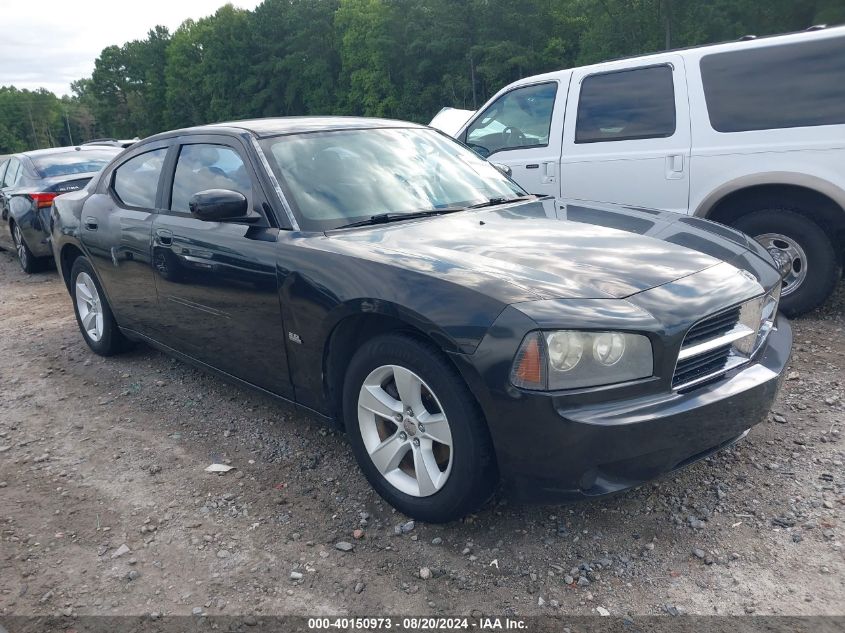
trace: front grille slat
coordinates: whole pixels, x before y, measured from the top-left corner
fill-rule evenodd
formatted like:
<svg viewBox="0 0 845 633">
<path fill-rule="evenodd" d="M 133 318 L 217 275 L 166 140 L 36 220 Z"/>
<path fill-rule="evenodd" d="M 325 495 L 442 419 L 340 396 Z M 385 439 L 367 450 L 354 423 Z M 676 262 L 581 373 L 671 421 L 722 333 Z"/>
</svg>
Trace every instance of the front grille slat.
<svg viewBox="0 0 845 633">
<path fill-rule="evenodd" d="M 700 341 L 718 337 L 731 329 L 739 320 L 741 308 L 737 307 L 704 320 L 693 326 L 688 332 L 684 340 L 684 347 L 688 347 Z"/>
<path fill-rule="evenodd" d="M 673 379 L 673 387 L 692 382 L 700 378 L 717 372 L 725 368 L 731 351 L 731 346 L 728 345 L 678 363 Z"/>
</svg>

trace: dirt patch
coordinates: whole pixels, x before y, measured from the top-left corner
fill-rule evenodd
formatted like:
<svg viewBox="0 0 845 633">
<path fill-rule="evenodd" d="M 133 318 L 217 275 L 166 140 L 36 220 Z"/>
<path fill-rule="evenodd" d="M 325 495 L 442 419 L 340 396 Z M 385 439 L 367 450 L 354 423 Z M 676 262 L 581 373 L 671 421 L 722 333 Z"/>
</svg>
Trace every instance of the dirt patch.
<svg viewBox="0 0 845 633">
<path fill-rule="evenodd" d="M 105 360 L 90 353 L 78 332 L 67 293 L 54 271 L 26 277 L 8 252 L 0 252 L 0 615 L 64 614 L 471 614 L 530 615 L 544 613 L 595 614 L 599 606 L 613 614 L 845 614 L 845 564 L 842 541 L 845 506 L 845 348 L 843 287 L 825 308 L 795 322 L 795 355 L 774 413 L 741 443 L 674 476 L 611 499 L 556 507 L 517 506 L 499 497 L 465 521 L 444 526 L 414 524 L 381 501 L 359 473 L 343 436 L 324 424 L 261 395 L 235 387 L 143 346 L 126 355 Z M 236 468 L 223 476 L 203 472 L 209 463 L 226 460 Z"/>
</svg>

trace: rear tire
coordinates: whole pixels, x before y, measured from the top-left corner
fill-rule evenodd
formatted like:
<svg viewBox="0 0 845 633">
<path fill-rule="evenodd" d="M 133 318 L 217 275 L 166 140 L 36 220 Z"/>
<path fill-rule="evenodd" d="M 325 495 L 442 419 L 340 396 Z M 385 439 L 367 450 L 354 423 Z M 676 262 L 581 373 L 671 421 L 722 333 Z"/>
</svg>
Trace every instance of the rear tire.
<svg viewBox="0 0 845 633">
<path fill-rule="evenodd" d="M 407 335 L 389 334 L 370 340 L 356 352 L 347 370 L 343 392 L 343 410 L 347 433 L 355 456 L 365 476 L 376 491 L 390 504 L 407 515 L 420 520 L 436 523 L 452 521 L 476 510 L 491 496 L 499 479 L 492 444 L 487 426 L 479 407 L 459 373 L 443 358 L 438 350 Z M 383 416 L 374 413 L 384 402 Z M 377 394 L 376 401 L 366 397 L 373 393 Z M 416 392 L 416 398 L 407 396 Z"/>
<path fill-rule="evenodd" d="M 839 278 L 839 264 L 833 244 L 822 228 L 798 210 L 772 208 L 753 212 L 734 221 L 731 225 L 755 238 L 772 253 L 794 261 L 792 271 L 787 276 L 780 304 L 780 310 L 789 317 L 796 317 L 821 305 L 831 294 Z"/>
<path fill-rule="evenodd" d="M 32 274 L 44 270 L 46 262 L 44 258 L 40 258 L 35 256 L 27 245 L 24 237 L 20 228 L 16 223 L 12 223 L 10 227 L 13 241 L 20 266 L 23 271 L 28 274 Z"/>
<path fill-rule="evenodd" d="M 122 352 L 132 346 L 120 331 L 96 274 L 88 259 L 81 255 L 73 263 L 70 276 L 70 292 L 77 322 L 83 337 L 92 351 L 101 356 L 109 356 Z"/>
</svg>

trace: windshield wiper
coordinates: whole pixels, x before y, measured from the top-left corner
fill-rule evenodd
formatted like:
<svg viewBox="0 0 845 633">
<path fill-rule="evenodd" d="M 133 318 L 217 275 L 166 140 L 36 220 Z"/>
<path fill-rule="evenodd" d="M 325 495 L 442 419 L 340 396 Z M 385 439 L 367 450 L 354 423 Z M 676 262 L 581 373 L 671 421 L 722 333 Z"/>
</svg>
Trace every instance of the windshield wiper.
<svg viewBox="0 0 845 633">
<path fill-rule="evenodd" d="M 421 218 L 447 214 L 463 211 L 465 207 L 448 207 L 450 208 L 435 209 L 409 213 L 383 213 L 374 215 L 367 219 L 339 226 L 338 229 L 383 224 L 408 219 Z"/>
<path fill-rule="evenodd" d="M 474 209 L 494 206 L 533 199 L 536 197 L 534 196 L 521 196 L 512 198 L 496 197 L 491 198 L 486 201 L 468 206 L 467 209 Z"/>
</svg>

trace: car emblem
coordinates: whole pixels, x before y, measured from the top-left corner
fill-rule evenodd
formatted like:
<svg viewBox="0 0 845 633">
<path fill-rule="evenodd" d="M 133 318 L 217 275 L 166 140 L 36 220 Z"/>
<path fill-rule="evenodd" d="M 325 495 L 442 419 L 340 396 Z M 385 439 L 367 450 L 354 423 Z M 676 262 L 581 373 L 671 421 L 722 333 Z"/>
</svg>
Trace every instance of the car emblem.
<svg viewBox="0 0 845 633">
<path fill-rule="evenodd" d="M 407 435 L 412 436 L 416 436 L 417 429 L 414 423 L 410 419 L 406 418 L 403 422 L 403 428 Z"/>
</svg>

